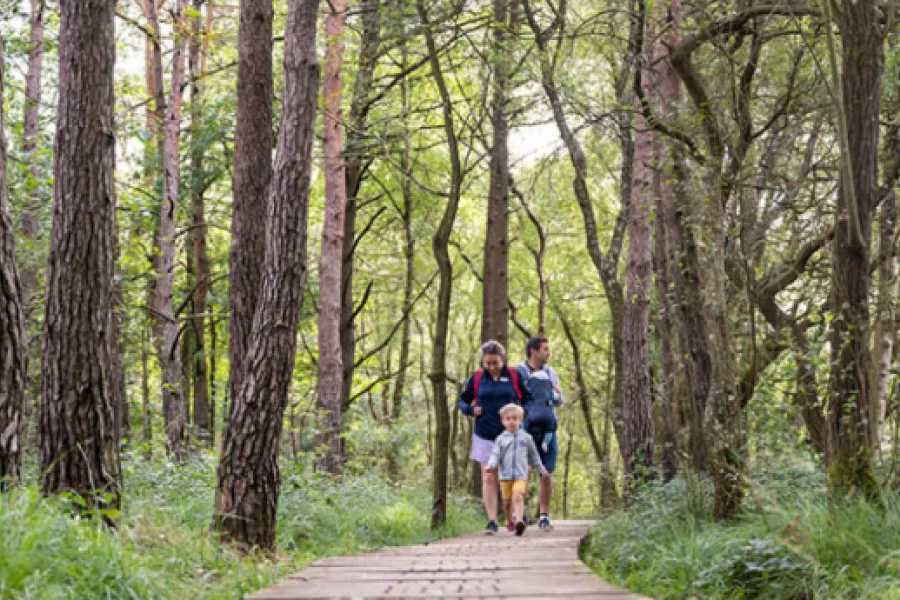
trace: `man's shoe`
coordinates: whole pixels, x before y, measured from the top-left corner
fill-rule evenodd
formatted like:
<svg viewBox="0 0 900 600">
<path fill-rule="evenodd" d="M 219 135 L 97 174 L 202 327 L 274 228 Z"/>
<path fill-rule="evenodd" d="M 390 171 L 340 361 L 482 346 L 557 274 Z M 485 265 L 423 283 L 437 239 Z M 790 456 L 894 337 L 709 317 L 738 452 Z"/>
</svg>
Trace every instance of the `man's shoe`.
<svg viewBox="0 0 900 600">
<path fill-rule="evenodd" d="M 526 528 L 526 523 L 525 525 L 524 521 L 520 521 L 515 524 L 515 532 L 516 536 L 522 536 Z"/>
<path fill-rule="evenodd" d="M 487 525 L 485 529 L 485 535 L 493 535 L 498 532 L 498 526 L 495 520 L 491 520 Z"/>
<path fill-rule="evenodd" d="M 508 521 L 507 524 L 507 531 L 510 532 L 514 532 L 516 529 L 515 523 L 512 521 Z"/>
<path fill-rule="evenodd" d="M 538 526 L 540 530 L 547 531 L 551 531 L 553 528 L 550 521 L 548 516 L 541 516 L 539 520 Z"/>
</svg>

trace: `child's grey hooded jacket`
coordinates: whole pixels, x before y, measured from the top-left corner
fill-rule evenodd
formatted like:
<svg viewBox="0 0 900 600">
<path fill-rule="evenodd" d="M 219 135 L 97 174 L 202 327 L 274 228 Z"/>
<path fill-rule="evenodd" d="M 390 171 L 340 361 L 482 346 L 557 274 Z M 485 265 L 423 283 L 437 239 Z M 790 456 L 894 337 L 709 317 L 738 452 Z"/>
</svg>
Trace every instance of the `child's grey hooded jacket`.
<svg viewBox="0 0 900 600">
<path fill-rule="evenodd" d="M 542 463 L 533 439 L 528 433 L 521 429 L 514 434 L 505 430 L 496 440 L 488 465 L 490 469 L 499 465 L 499 480 L 528 480 L 528 466 L 538 469 L 542 473 L 547 471 Z"/>
</svg>

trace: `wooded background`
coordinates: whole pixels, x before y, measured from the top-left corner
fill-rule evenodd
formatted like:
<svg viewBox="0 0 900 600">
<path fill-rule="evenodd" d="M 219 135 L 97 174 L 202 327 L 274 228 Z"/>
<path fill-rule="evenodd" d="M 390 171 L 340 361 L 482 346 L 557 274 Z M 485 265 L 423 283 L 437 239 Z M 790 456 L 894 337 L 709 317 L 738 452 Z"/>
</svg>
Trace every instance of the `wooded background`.
<svg viewBox="0 0 900 600">
<path fill-rule="evenodd" d="M 105 511 L 118 503 L 121 458 L 165 453 L 175 466 L 208 451 L 219 457 L 214 524 L 229 540 L 274 548 L 280 463 L 331 474 L 378 473 L 402 486 L 432 483 L 434 526 L 445 521 L 449 490 L 477 492 L 480 476 L 467 455 L 473 424 L 452 408 L 485 339 L 499 339 L 518 363 L 532 334 L 548 336 L 567 400 L 561 414 L 556 506 L 563 514 L 585 514 L 626 503 L 646 481 L 697 472 L 714 480 L 716 517 L 736 515 L 760 465 L 801 464 L 826 471 L 832 494 L 872 494 L 897 480 L 900 390 L 896 384 L 897 190 L 900 173 L 900 60 L 896 1 L 811 2 L 590 0 L 394 1 L 241 0 L 34 0 L 2 2 L 4 146 L 0 159 L 0 479 L 8 485 L 21 479 L 21 463 L 35 463 L 45 493 L 74 492 Z"/>
</svg>

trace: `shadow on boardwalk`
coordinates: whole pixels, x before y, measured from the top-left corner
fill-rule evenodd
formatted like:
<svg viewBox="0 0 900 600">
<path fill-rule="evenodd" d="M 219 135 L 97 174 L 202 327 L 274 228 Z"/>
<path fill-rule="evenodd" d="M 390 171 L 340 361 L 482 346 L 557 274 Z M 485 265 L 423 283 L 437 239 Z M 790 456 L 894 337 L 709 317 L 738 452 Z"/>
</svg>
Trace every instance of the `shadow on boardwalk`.
<svg viewBox="0 0 900 600">
<path fill-rule="evenodd" d="M 638 596 L 609 586 L 578 559 L 578 546 L 593 521 L 557 521 L 552 532 L 543 532 L 531 527 L 522 538 L 503 531 L 492 537 L 480 533 L 418 546 L 386 548 L 372 553 L 321 560 L 277 586 L 261 591 L 250 597 L 254 600 L 329 598 L 553 598 L 611 600 L 639 600 Z"/>
</svg>

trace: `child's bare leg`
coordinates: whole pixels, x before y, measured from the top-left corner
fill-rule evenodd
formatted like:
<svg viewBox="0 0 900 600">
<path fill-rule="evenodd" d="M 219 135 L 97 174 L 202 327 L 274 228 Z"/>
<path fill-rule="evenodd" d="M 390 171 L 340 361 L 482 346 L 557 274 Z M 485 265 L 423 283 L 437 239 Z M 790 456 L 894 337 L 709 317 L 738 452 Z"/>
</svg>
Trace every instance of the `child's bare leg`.
<svg viewBox="0 0 900 600">
<path fill-rule="evenodd" d="M 514 506 L 513 507 L 514 520 L 517 522 L 524 520 L 524 495 L 520 492 L 514 492 L 512 502 Z"/>
</svg>

